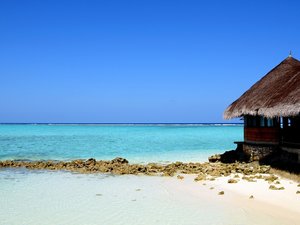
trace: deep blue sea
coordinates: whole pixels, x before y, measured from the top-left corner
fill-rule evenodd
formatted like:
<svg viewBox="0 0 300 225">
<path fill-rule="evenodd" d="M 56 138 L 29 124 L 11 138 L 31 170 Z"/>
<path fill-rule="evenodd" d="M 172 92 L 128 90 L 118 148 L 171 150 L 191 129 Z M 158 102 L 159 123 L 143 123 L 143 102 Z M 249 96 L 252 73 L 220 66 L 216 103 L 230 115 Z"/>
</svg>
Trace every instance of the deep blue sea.
<svg viewBox="0 0 300 225">
<path fill-rule="evenodd" d="M 60 124 L 35 124 L 16 125 L 4 124 L 0 126 L 0 160 L 10 159 L 21 160 L 65 160 L 94 158 L 99 159 L 111 159 L 115 157 L 124 157 L 133 162 L 157 162 L 180 161 L 206 161 L 208 156 L 235 148 L 233 141 L 242 140 L 242 125 L 200 124 L 152 124 L 114 125 Z"/>
</svg>

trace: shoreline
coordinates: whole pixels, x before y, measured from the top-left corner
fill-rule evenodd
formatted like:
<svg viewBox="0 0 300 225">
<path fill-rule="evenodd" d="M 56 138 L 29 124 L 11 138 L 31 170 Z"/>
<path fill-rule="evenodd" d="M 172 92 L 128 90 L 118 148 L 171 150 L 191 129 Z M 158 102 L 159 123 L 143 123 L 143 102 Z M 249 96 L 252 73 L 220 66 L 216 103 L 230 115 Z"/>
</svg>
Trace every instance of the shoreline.
<svg viewBox="0 0 300 225">
<path fill-rule="evenodd" d="M 228 187 L 240 186 L 240 190 L 249 190 L 248 186 L 255 184 L 265 185 L 264 182 L 268 182 L 269 186 L 269 189 L 277 191 L 285 190 L 285 187 L 281 185 L 281 181 L 297 184 L 297 190 L 294 190 L 295 194 L 300 194 L 300 175 L 281 170 L 275 169 L 268 165 L 261 165 L 256 162 L 243 162 L 225 163 L 217 161 L 218 162 L 191 162 L 187 163 L 181 162 L 166 163 L 164 164 L 160 163 L 130 164 L 127 159 L 119 157 L 112 160 L 96 160 L 92 158 L 85 160 L 80 159 L 71 161 L 45 160 L 47 161 L 30 161 L 10 160 L 0 161 L 0 168 L 24 168 L 30 170 L 62 171 L 69 172 L 73 172 L 81 174 L 108 174 L 124 176 L 125 175 L 137 175 L 156 176 L 173 177 L 177 176 L 177 179 L 182 180 L 186 176 L 194 176 L 194 182 L 200 182 L 222 180 L 222 184 L 235 184 L 227 186 Z M 244 189 L 243 185 L 248 188 Z"/>
<path fill-rule="evenodd" d="M 147 205 L 148 197 L 152 196 L 153 192 L 163 187 L 162 194 L 183 207 L 190 207 L 190 204 L 199 207 L 219 205 L 223 211 L 216 212 L 216 217 L 221 213 L 227 220 L 228 224 L 240 224 L 240 221 L 248 221 L 241 224 L 249 225 L 256 224 L 270 224 L 283 225 L 296 224 L 299 220 L 300 211 L 299 202 L 300 194 L 294 193 L 300 189 L 297 182 L 277 177 L 273 174 L 256 174 L 256 178 L 250 178 L 255 175 L 244 175 L 240 173 L 231 174 L 227 176 L 214 177 L 209 175 L 207 178 L 198 180 L 200 174 L 187 174 L 177 173 L 172 176 L 164 176 L 160 175 L 148 176 L 144 174 L 131 174 L 117 175 L 109 173 L 80 173 L 75 171 L 53 170 L 32 170 L 21 167 L 15 168 L 2 168 L 4 173 L 10 173 L 10 169 L 20 174 L 28 179 L 33 173 L 36 178 L 36 182 L 43 183 L 42 187 L 47 186 L 47 189 L 38 189 L 43 193 L 48 192 L 48 188 L 52 189 L 50 184 L 49 188 L 44 182 L 49 179 L 44 177 L 50 177 L 52 181 L 59 179 L 63 179 L 58 177 L 68 177 L 64 186 L 68 186 L 68 181 L 74 177 L 85 188 L 81 189 L 75 193 L 69 193 L 72 198 L 90 193 L 91 189 L 91 185 L 96 187 L 105 181 L 111 180 L 114 184 L 125 188 L 130 184 L 136 186 L 130 195 L 132 197 L 130 205 L 137 201 L 139 206 L 141 200 Z M 95 198 L 99 198 L 103 195 L 119 196 L 119 201 L 123 201 L 127 192 L 120 189 L 119 191 L 109 188 L 106 192 L 95 189 Z M 285 190 L 272 190 L 268 187 L 272 185 L 279 187 L 283 186 Z M 146 199 L 144 200 L 133 196 L 142 194 Z M 18 169 L 27 170 L 29 174 L 23 172 L 19 173 Z M 232 179 L 238 180 L 235 182 L 227 182 Z M 208 215 L 209 219 L 212 220 L 212 215 Z M 93 179 L 94 176 L 98 177 L 100 174 L 99 178 Z M 7 179 L 13 179 L 12 175 Z M 64 200 L 62 195 L 59 199 Z M 105 175 L 104 180 L 100 178 Z M 269 222 L 271 217 L 273 223 Z M 66 191 L 70 191 L 70 186 Z M 92 184 L 88 183 L 93 180 Z"/>
<path fill-rule="evenodd" d="M 93 158 L 86 159 L 64 160 L 0 160 L 0 168 L 17 168 L 22 167 L 28 169 L 51 170 L 58 170 L 76 172 L 85 174 L 88 173 L 109 173 L 117 175 L 133 174 L 134 175 L 142 174 L 147 175 L 152 175 L 173 176 L 176 174 L 197 174 L 203 178 L 198 180 L 204 180 L 210 176 L 214 178 L 228 176 L 232 174 L 239 173 L 246 176 L 251 175 L 253 179 L 258 174 L 273 174 L 300 183 L 300 174 L 272 167 L 271 165 L 261 164 L 255 161 L 249 162 L 241 162 L 237 161 L 233 162 L 224 162 L 211 160 L 204 162 L 183 162 L 179 161 L 173 162 L 172 161 L 160 162 L 130 163 L 126 158 L 117 157 L 111 160 L 97 160 Z"/>
<path fill-rule="evenodd" d="M 111 178 L 120 180 L 120 185 L 124 185 L 131 180 L 150 180 L 148 184 L 154 187 L 158 184 L 162 185 L 166 190 L 166 195 L 173 196 L 173 201 L 186 201 L 186 198 L 191 199 L 191 204 L 197 204 L 198 201 L 208 204 L 230 205 L 229 209 L 224 208 L 224 213 L 231 219 L 230 223 L 237 221 L 244 220 L 249 217 L 252 220 L 244 224 L 272 224 L 270 223 L 264 223 L 270 218 L 276 218 L 276 224 L 281 225 L 296 224 L 299 219 L 300 211 L 300 206 L 299 202 L 300 198 L 300 186 L 299 182 L 290 180 L 277 175 L 269 166 L 259 165 L 256 163 L 235 163 L 227 164 L 218 162 L 212 163 L 208 162 L 204 163 L 184 163 L 178 162 L 167 164 L 163 164 L 151 163 L 143 165 L 137 164 L 130 164 L 126 159 L 120 158 L 106 161 L 96 161 L 95 159 L 81 160 L 76 160 L 68 162 L 58 161 L 34 161 L 30 162 L 18 161 L 0 161 L 0 174 L 2 169 L 25 169 L 29 171 L 37 171 L 54 172 L 50 174 L 61 174 L 56 172 L 70 172 L 85 177 L 85 174 L 93 176 L 94 175 L 112 175 Z M 151 193 L 145 192 L 145 197 Z"/>
<path fill-rule="evenodd" d="M 86 160 L 79 159 L 70 161 L 58 161 L 54 160 L 38 161 L 30 161 L 10 160 L 0 161 L 0 168 L 13 167 L 13 168 L 22 167 L 29 169 L 63 170 L 84 173 L 110 173 L 118 175 L 131 174 L 138 175 L 136 174 L 154 175 L 173 176 L 178 173 L 187 174 L 197 174 L 203 178 L 200 179 L 205 180 L 209 176 L 214 177 L 227 176 L 233 173 L 242 173 L 245 175 L 254 175 L 258 173 L 269 174 L 271 169 L 270 166 L 264 165 L 260 165 L 256 163 L 243 163 L 237 162 L 233 163 L 211 162 L 192 162 L 186 163 L 177 161 L 177 162 L 162 164 L 163 163 L 130 164 L 128 160 L 124 158 L 118 157 L 111 160 L 97 160 L 93 158 Z"/>
</svg>

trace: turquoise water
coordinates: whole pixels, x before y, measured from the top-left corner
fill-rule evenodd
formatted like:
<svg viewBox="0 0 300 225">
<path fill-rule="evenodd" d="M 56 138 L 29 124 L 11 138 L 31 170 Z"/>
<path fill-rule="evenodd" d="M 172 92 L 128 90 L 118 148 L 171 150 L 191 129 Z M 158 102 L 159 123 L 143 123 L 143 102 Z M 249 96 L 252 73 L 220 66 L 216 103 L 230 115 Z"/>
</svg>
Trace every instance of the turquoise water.
<svg viewBox="0 0 300 225">
<path fill-rule="evenodd" d="M 251 209 L 247 207 L 248 197 L 241 202 L 235 200 L 227 190 L 224 196 L 217 195 L 223 188 L 208 182 L 206 186 L 199 182 L 194 182 L 194 176 L 185 176 L 185 180 L 179 180 L 175 177 L 151 176 L 135 176 L 131 175 L 117 176 L 109 174 L 81 174 L 59 171 L 50 171 L 28 170 L 22 168 L 14 169 L 0 168 L 0 224 L 15 225 L 34 225 L 38 224 L 49 225 L 57 224 L 68 225 L 94 225 L 98 224 L 113 225 L 147 225 L 151 224 L 160 225 L 172 224 L 189 225 L 225 225 L 229 224 L 260 225 L 286 225 L 291 223 L 274 215 Z M 49 125 L 0 125 L 0 159 L 61 159 L 68 160 L 76 158 L 87 158 L 110 159 L 117 156 L 125 157 L 132 161 L 141 162 L 156 161 L 204 161 L 211 154 L 235 148 L 233 141 L 242 139 L 242 126 L 221 126 L 195 125 L 191 126 L 177 125 L 138 125 Z"/>
<path fill-rule="evenodd" d="M 11 159 L 46 160 L 51 159 L 58 160 L 85 159 L 93 157 L 99 159 L 111 159 L 118 156 L 127 158 L 132 162 L 140 162 L 192 161 L 206 161 L 208 156 L 235 148 L 233 141 L 242 140 L 243 131 L 241 125 L 172 125 L 167 125 L 0 125 L 0 160 Z"/>
<path fill-rule="evenodd" d="M 224 212 L 228 207 L 224 204 L 217 204 L 213 201 L 207 201 L 207 198 L 200 198 L 196 201 L 194 195 L 171 188 L 179 182 L 175 178 L 169 186 L 170 178 L 166 178 L 151 176 L 126 176 L 86 175 L 74 174 L 59 172 L 42 172 L 37 171 L 29 172 L 25 170 L 0 170 L 0 183 L 1 187 L 0 196 L 0 220 L 2 225 L 34 225 L 38 224 L 49 225 L 61 224 L 66 225 L 101 225 L 148 225 L 155 224 L 159 225 L 174 224 L 198 225 L 199 219 L 204 224 L 220 224 L 224 217 L 228 220 L 231 217 Z M 213 214 L 216 210 L 220 211 L 218 219 L 214 218 Z"/>
<path fill-rule="evenodd" d="M 0 224 L 7 225 L 114 225 L 234 225 L 280 225 L 297 224 L 290 220 L 282 218 L 275 213 L 248 207 L 249 201 L 254 201 L 243 197 L 233 196 L 226 190 L 224 196 L 217 195 L 219 191 L 224 189 L 207 181 L 207 185 L 193 181 L 194 176 L 190 177 L 186 176 L 184 180 L 179 180 L 174 177 L 146 176 L 135 176 L 131 175 L 115 176 L 104 174 L 80 174 L 57 171 L 30 171 L 23 169 L 0 169 Z M 211 190 L 211 185 L 216 188 Z"/>
</svg>

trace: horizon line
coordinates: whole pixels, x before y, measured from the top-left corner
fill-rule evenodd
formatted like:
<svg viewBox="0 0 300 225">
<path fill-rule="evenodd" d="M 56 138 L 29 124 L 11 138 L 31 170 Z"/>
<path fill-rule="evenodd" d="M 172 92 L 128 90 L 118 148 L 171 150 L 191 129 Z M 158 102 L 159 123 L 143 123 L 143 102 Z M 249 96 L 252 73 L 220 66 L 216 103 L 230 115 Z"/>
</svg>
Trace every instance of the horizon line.
<svg viewBox="0 0 300 225">
<path fill-rule="evenodd" d="M 151 123 L 145 122 L 132 122 L 134 123 L 128 122 L 122 122 L 114 123 L 110 122 L 106 123 L 100 123 L 86 122 L 88 123 L 82 122 L 84 123 L 78 122 L 0 122 L 0 125 L 11 124 L 11 125 L 16 124 L 14 125 L 20 124 L 24 124 L 33 125 L 37 124 L 37 125 L 41 124 L 42 125 L 49 125 L 54 124 L 52 125 L 59 124 L 80 124 L 85 125 L 83 124 L 90 125 L 98 124 L 101 125 L 118 125 L 118 124 L 122 125 L 139 124 L 143 125 L 144 124 L 171 124 L 169 125 L 174 124 L 243 124 L 243 122 L 201 122 L 155 122 Z"/>
</svg>

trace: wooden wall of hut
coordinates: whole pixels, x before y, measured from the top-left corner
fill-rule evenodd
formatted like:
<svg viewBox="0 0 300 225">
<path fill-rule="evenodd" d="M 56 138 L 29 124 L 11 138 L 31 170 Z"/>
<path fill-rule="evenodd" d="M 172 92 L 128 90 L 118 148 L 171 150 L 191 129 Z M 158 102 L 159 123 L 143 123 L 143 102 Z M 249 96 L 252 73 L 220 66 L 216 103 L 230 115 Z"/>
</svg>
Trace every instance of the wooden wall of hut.
<svg viewBox="0 0 300 225">
<path fill-rule="evenodd" d="M 263 117 L 257 116 L 256 117 L 252 116 L 245 116 L 244 119 L 245 124 L 244 129 L 244 138 L 245 142 L 252 143 L 280 144 L 280 126 L 279 119 L 275 118 L 276 119 L 268 119 Z"/>
<path fill-rule="evenodd" d="M 280 132 L 278 128 L 249 128 L 245 127 L 244 132 L 244 138 L 245 142 L 264 143 L 266 143 L 279 144 L 280 140 Z"/>
</svg>

